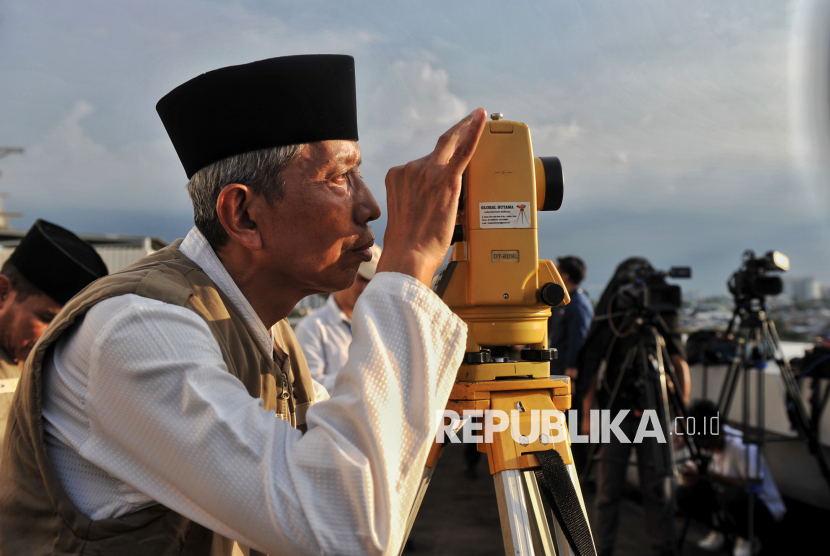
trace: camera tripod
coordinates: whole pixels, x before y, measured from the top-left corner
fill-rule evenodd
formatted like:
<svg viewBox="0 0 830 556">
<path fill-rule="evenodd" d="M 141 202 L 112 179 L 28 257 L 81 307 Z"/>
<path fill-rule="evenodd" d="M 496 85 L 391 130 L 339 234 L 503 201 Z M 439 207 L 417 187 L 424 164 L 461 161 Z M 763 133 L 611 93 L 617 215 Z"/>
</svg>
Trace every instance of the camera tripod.
<svg viewBox="0 0 830 556">
<path fill-rule="evenodd" d="M 479 443 L 479 451 L 486 453 L 496 490 L 505 553 L 509 556 L 592 556 L 596 554 L 578 479 L 573 464 L 568 441 L 564 439 L 554 443 L 542 433 L 532 443 L 527 436 L 520 436 L 520 442 L 513 441 L 509 429 L 493 433 L 493 443 Z M 521 361 L 462 366 L 446 407 L 460 414 L 465 410 L 500 410 L 508 414 L 518 410 L 520 418 L 519 428 L 523 435 L 529 427 L 533 410 L 558 410 L 564 412 L 570 408 L 570 386 L 568 377 L 546 377 L 548 366 Z M 430 451 L 416 498 L 407 523 L 405 539 L 408 537 L 444 446 L 436 442 Z M 528 368 L 540 377 L 497 378 L 493 376 L 511 365 L 518 372 Z M 552 528 L 549 524 L 543 495 L 549 504 Z"/>
<path fill-rule="evenodd" d="M 810 450 L 816 458 L 823 475 L 830 485 L 830 467 L 817 437 L 817 429 L 812 428 L 801 394 L 789 363 L 785 360 L 774 322 L 760 308 L 760 300 L 755 299 L 739 306 L 734 312 L 727 329 L 727 336 L 732 333 L 736 320 L 740 317 L 740 326 L 737 333 L 737 354 L 727 369 L 718 402 L 719 410 L 727 419 L 739 379 L 743 375 L 742 423 L 743 427 L 743 442 L 747 446 L 745 466 L 748 498 L 748 531 L 751 553 L 754 548 L 754 508 L 755 500 L 762 487 L 761 464 L 761 452 L 767 440 L 765 430 L 765 384 L 763 372 L 768 362 L 774 361 L 778 366 L 787 404 L 787 410 L 792 424 L 800 438 L 807 442 Z M 751 425 L 751 413 L 750 390 L 752 370 L 756 378 L 756 426 Z M 755 456 L 751 462 L 751 452 Z M 792 440 L 790 437 L 779 440 Z"/>
<path fill-rule="evenodd" d="M 636 317 L 631 327 L 626 331 L 621 333 L 614 327 L 612 318 L 618 313 L 601 318 L 607 319 L 614 335 L 603 368 L 607 370 L 607 363 L 616 341 L 636 333 L 637 342 L 628 349 L 620 366 L 620 370 L 610 394 L 606 410 L 610 410 L 614 406 L 622 384 L 629 369 L 636 368 L 638 372 L 637 376 L 630 379 L 640 382 L 644 394 L 642 399 L 645 409 L 655 409 L 663 431 L 672 431 L 671 420 L 672 413 L 686 422 L 687 410 L 680 393 L 680 385 L 673 367 L 663 335 L 661 331 L 667 328 L 658 315 L 648 314 Z M 676 464 L 671 442 L 665 442 L 660 449 L 655 451 L 655 460 L 653 464 L 657 473 L 671 480 L 675 475 Z M 590 473 L 599 444 L 592 442 L 588 457 L 580 476 L 583 481 Z M 691 459 L 697 463 L 701 461 L 700 453 L 693 437 L 686 437 Z"/>
<path fill-rule="evenodd" d="M 672 510 L 675 479 L 677 475 L 672 433 L 686 431 L 673 431 L 671 416 L 681 417 L 684 428 L 688 411 L 681 395 L 681 389 L 662 333 L 669 330 L 659 313 L 650 310 L 637 313 L 627 330 L 621 332 L 614 326 L 613 318 L 627 312 L 609 314 L 598 319 L 607 319 L 613 335 L 602 368 L 606 370 L 616 342 L 632 335 L 637 340 L 626 351 L 613 387 L 609 387 L 610 392 L 606 410 L 613 408 L 626 378 L 639 384 L 641 392 L 639 401 L 631 400 L 632 404 L 640 405 L 644 409 L 654 409 L 663 432 L 668 432 L 665 443 L 656 443 L 653 462 L 638 461 L 638 465 L 653 466 L 655 474 L 664 478 L 663 489 L 667 512 Z M 599 439 L 596 431 L 592 431 L 592 440 L 587 459 L 579 476 L 584 481 L 589 476 L 594 462 L 598 460 Z M 686 435 L 684 439 L 692 461 L 700 467 L 706 467 L 694 437 Z M 673 531 L 678 547 L 682 546 L 689 524 L 688 520 L 679 536 Z"/>
</svg>

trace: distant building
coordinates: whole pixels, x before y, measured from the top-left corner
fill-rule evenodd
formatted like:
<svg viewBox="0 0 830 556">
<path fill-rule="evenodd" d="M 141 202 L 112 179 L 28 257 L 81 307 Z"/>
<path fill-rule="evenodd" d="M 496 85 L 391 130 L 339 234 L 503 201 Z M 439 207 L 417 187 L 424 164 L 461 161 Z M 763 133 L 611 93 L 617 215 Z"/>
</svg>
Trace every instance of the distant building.
<svg viewBox="0 0 830 556">
<path fill-rule="evenodd" d="M 822 290 L 820 282 L 812 277 L 808 277 L 792 278 L 788 277 L 784 279 L 784 289 L 783 293 L 787 295 L 792 301 L 805 301 L 821 299 L 822 295 Z"/>
<path fill-rule="evenodd" d="M 107 266 L 109 272 L 112 273 L 122 269 L 166 246 L 167 242 L 161 239 L 147 236 L 133 236 L 113 234 L 76 234 L 82 239 L 92 244 Z M 0 267 L 9 258 L 27 231 L 5 229 L 0 231 Z"/>
</svg>

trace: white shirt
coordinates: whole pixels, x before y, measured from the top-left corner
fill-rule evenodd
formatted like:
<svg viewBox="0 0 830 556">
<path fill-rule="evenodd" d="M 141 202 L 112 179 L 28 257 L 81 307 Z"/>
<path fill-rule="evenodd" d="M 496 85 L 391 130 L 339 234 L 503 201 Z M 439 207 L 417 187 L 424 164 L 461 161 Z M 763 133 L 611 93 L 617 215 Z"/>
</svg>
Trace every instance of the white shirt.
<svg viewBox="0 0 830 556">
<path fill-rule="evenodd" d="M 352 341 L 351 319 L 344 314 L 335 300 L 335 295 L 330 295 L 326 303 L 301 320 L 295 329 L 295 333 L 306 357 L 312 377 L 323 385 L 329 391 L 333 389 L 336 376 L 345 365 L 348 359 L 349 346 Z"/>
<path fill-rule="evenodd" d="M 752 444 L 748 446 L 743 443 L 742 432 L 724 424 L 720 433 L 725 435 L 723 448 L 713 453 L 709 468 L 713 472 L 724 476 L 744 479 L 748 478 L 747 469 L 747 451 L 749 454 L 750 476 L 758 477 L 758 473 L 755 468 L 756 464 L 757 445 Z M 760 454 L 760 477 L 762 481 L 759 498 L 766 506 L 770 513 L 777 521 L 781 520 L 786 512 L 786 507 L 776 485 L 763 454 Z"/>
<path fill-rule="evenodd" d="M 44 429 L 48 454 L 70 499 L 92 519 L 115 517 L 158 502 L 219 533 L 261 551 L 274 554 L 396 554 L 436 426 L 435 411 L 445 406 L 466 342 L 466 326 L 434 293 L 410 276 L 382 272 L 373 279 L 354 308 L 352 354 L 330 399 L 313 405 L 307 412 L 308 433 L 302 435 L 248 394 L 243 384 L 226 370 L 219 348 L 204 321 L 194 311 L 129 294 L 98 303 L 56 343 L 53 357 L 44 362 Z M 241 309 L 247 303 L 206 243 L 195 227 L 182 245 L 182 251 L 195 261 Z"/>
</svg>

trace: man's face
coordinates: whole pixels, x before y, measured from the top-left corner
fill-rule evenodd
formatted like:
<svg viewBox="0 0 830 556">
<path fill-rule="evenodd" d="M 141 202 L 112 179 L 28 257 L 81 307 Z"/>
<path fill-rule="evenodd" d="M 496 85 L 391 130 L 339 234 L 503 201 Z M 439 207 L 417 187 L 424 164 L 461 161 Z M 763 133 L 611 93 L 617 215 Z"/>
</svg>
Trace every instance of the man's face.
<svg viewBox="0 0 830 556">
<path fill-rule="evenodd" d="M 265 250 L 275 271 L 312 293 L 338 291 L 348 288 L 355 278 L 359 263 L 371 260 L 370 248 L 374 241 L 374 236 L 367 223 L 380 217 L 380 208 L 359 174 L 360 150 L 356 142 L 339 140 L 311 143 L 298 158 L 282 172 L 285 184 L 283 197 L 274 201 L 268 218 L 258 222 Z"/>
<path fill-rule="evenodd" d="M 18 300 L 17 291 L 12 287 L 7 287 L 4 294 L 0 294 L 0 346 L 14 359 L 18 362 L 24 361 L 37 341 L 60 310 L 62 306 L 46 295 L 31 295 L 22 301 Z M 9 281 L 5 276 L 0 275 L 0 280 Z"/>
</svg>

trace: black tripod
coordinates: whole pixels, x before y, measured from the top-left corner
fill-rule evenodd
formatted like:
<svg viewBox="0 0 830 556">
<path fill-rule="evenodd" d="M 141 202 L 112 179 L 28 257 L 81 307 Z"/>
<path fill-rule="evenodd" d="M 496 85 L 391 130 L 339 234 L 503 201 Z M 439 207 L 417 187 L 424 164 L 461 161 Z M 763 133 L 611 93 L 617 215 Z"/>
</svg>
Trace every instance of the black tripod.
<svg viewBox="0 0 830 556">
<path fill-rule="evenodd" d="M 727 336 L 734 330 L 736 321 L 741 318 L 736 337 L 737 353 L 727 369 L 718 403 L 721 414 L 728 418 L 740 375 L 744 376 L 743 391 L 743 415 L 744 443 L 757 445 L 759 449 L 763 448 L 766 438 L 764 427 L 764 384 L 762 372 L 770 361 L 774 361 L 778 366 L 784 390 L 787 413 L 799 439 L 806 441 L 811 453 L 815 456 L 822 474 L 830 486 L 830 466 L 819 442 L 817 426 L 813 426 L 790 364 L 784 357 L 775 324 L 760 307 L 759 300 L 753 300 L 735 309 L 726 332 Z M 755 401 L 756 418 L 755 427 L 750 424 L 750 371 L 758 371 L 756 380 Z M 787 437 L 778 440 L 793 440 Z"/>
<path fill-rule="evenodd" d="M 657 311 L 643 310 L 633 315 L 629 313 L 623 323 L 630 321 L 630 326 L 621 333 L 612 320 L 619 313 L 606 316 L 613 335 L 603 367 L 607 370 L 615 343 L 630 336 L 635 342 L 628 340 L 629 346 L 625 353 L 613 386 L 606 383 L 605 387 L 610 392 L 606 409 L 610 410 L 621 395 L 621 388 L 626 381 L 635 382 L 640 400 L 631 400 L 632 405 L 655 410 L 661 427 L 666 436 L 667 442 L 656 444 L 653 464 L 656 475 L 664 477 L 664 490 L 666 503 L 672 506 L 676 469 L 675 452 L 673 444 L 673 432 L 685 433 L 685 430 L 673 431 L 672 416 L 680 418 L 684 428 L 687 421 L 687 410 L 681 394 L 681 388 L 666 345 L 664 335 L 669 333 L 668 327 Z M 693 436 L 684 436 L 692 460 L 700 467 L 705 467 L 698 447 Z M 586 480 L 597 457 L 598 444 L 591 443 L 588 458 L 581 473 L 581 481 Z M 675 534 L 676 539 L 682 544 L 689 521 L 679 537 Z M 605 380 L 598 378 L 598 383 Z"/>
<path fill-rule="evenodd" d="M 761 492 L 763 478 L 761 474 L 761 453 L 767 439 L 765 432 L 765 384 L 763 372 L 769 362 L 774 361 L 778 366 L 784 390 L 788 414 L 799 438 L 805 440 L 817 460 L 823 475 L 830 485 L 830 468 L 817 438 L 817 428 L 810 427 L 810 420 L 791 367 L 784 357 L 774 322 L 766 317 L 759 299 L 751 299 L 738 304 L 727 329 L 727 336 L 733 332 L 736 321 L 740 318 L 740 325 L 736 335 L 737 353 L 727 370 L 718 402 L 719 412 L 727 419 L 739 379 L 743 375 L 743 398 L 742 411 L 743 441 L 747 448 L 745 453 L 746 487 L 749 500 L 748 514 L 750 553 L 754 553 L 754 508 L 756 496 Z M 750 384 L 753 373 L 756 380 L 756 421 L 753 428 L 751 422 Z M 789 437 L 768 440 L 792 440 Z"/>
</svg>

